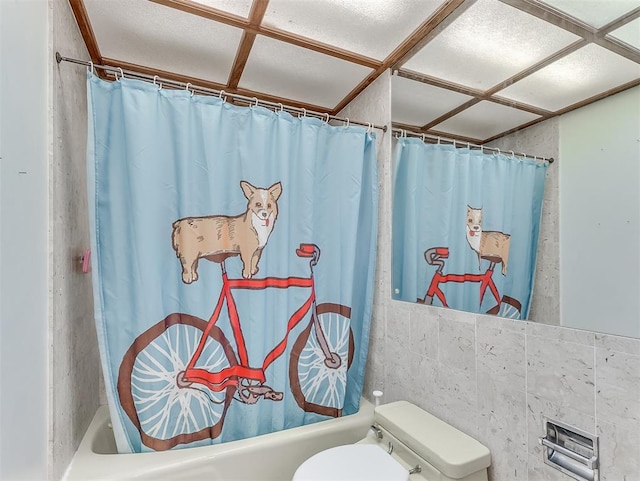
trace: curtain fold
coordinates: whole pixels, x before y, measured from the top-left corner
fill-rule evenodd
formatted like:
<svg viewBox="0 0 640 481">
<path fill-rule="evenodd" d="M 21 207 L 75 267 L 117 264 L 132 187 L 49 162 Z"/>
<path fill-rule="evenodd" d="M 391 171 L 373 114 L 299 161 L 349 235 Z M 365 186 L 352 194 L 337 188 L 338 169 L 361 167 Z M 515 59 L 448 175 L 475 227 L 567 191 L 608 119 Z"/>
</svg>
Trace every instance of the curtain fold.
<svg viewBox="0 0 640 481">
<path fill-rule="evenodd" d="M 534 280 L 537 245 L 547 163 L 446 145 L 426 144 L 419 139 L 399 138 L 396 147 L 393 204 L 393 298 L 468 311 L 525 319 L 528 315 Z"/>
<path fill-rule="evenodd" d="M 95 314 L 107 396 L 119 452 L 135 452 L 195 446 L 240 439 L 352 413 L 358 410 L 364 374 L 374 284 L 377 218 L 377 172 L 374 134 L 357 127 L 331 126 L 319 120 L 256 107 L 241 108 L 214 97 L 192 95 L 186 91 L 159 89 L 153 84 L 124 78 L 108 83 L 88 73 L 88 190 L 92 237 Z"/>
</svg>

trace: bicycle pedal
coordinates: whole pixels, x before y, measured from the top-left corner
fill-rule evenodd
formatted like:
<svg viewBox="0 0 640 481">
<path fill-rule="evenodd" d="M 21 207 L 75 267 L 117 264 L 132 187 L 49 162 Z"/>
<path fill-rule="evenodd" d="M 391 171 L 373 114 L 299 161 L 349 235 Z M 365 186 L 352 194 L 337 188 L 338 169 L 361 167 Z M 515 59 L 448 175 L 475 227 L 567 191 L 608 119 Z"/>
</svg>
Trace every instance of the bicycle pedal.
<svg viewBox="0 0 640 481">
<path fill-rule="evenodd" d="M 273 401 L 281 401 L 283 398 L 283 393 L 281 392 L 271 391 L 264 394 L 264 398 Z"/>
</svg>

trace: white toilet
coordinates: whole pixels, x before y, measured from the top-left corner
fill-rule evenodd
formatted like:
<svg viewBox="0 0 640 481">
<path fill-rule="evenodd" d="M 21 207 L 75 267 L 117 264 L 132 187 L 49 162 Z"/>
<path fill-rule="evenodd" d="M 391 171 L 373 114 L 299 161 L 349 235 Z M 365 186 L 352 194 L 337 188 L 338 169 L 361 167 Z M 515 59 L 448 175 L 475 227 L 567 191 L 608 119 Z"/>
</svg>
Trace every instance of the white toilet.
<svg viewBox="0 0 640 481">
<path fill-rule="evenodd" d="M 318 453 L 303 463 L 294 474 L 293 481 L 482 481 L 488 481 L 487 469 L 490 464 L 490 452 L 486 447 L 474 439 L 405 400 L 375 407 L 374 425 L 366 438 L 356 444 L 336 447 Z"/>
</svg>

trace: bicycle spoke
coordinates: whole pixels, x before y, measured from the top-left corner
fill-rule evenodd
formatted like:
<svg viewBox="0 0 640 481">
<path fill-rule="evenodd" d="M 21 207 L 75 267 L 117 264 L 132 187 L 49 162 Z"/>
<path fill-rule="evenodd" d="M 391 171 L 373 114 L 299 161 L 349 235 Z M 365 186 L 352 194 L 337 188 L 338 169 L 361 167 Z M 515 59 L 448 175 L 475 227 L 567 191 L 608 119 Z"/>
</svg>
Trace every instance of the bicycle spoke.
<svg viewBox="0 0 640 481">
<path fill-rule="evenodd" d="M 223 421 L 227 406 L 231 399 L 224 388 L 214 392 L 206 386 L 195 381 L 179 383 L 178 378 L 196 354 L 207 322 L 186 315 L 182 317 L 165 327 L 166 323 L 160 324 L 153 328 L 157 332 L 159 326 L 164 327 L 143 346 L 132 361 L 129 377 L 130 398 L 137 414 L 131 419 L 153 443 L 157 442 L 168 447 L 201 439 L 208 434 L 212 437 L 217 436 L 221 428 L 216 426 Z M 213 372 L 232 366 L 224 348 L 227 342 L 221 330 L 214 328 L 204 342 L 198 365 L 204 365 L 203 369 Z M 225 340 L 223 345 L 218 339 Z"/>
<path fill-rule="evenodd" d="M 332 307 L 325 307 L 323 313 L 318 315 L 318 321 L 321 332 L 319 334 L 316 326 L 312 326 L 311 331 L 305 331 L 306 342 L 301 352 L 296 353 L 297 383 L 292 381 L 292 389 L 299 389 L 306 403 L 300 406 L 306 409 L 311 402 L 311 410 L 320 414 L 329 414 L 335 416 L 342 408 L 346 391 L 346 383 L 351 345 L 351 332 L 349 319 L 336 311 L 331 311 Z M 321 345 L 325 342 L 330 354 L 330 358 L 324 351 Z M 317 335 L 323 337 L 322 344 L 318 339 Z M 335 362 L 338 367 L 333 367 Z"/>
</svg>

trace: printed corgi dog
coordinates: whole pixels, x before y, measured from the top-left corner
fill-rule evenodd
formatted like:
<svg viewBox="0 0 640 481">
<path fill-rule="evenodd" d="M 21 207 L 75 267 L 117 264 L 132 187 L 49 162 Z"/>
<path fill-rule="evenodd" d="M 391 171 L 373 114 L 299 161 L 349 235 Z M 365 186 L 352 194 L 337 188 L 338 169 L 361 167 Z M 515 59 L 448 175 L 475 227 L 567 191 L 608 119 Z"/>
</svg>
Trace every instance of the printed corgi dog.
<svg viewBox="0 0 640 481">
<path fill-rule="evenodd" d="M 479 269 L 481 264 L 481 259 L 485 259 L 495 264 L 502 263 L 502 274 L 506 276 L 510 243 L 510 235 L 497 231 L 482 231 L 482 208 L 478 209 L 467 206 L 467 214 L 466 237 L 471 248 L 477 253 L 478 257 Z"/>
<path fill-rule="evenodd" d="M 198 259 L 203 258 L 216 262 L 221 262 L 231 256 L 239 255 L 243 265 L 242 274 L 244 278 L 250 278 L 258 272 L 258 264 L 262 252 L 273 229 L 278 213 L 277 201 L 283 192 L 280 181 L 266 189 L 255 187 L 245 181 L 241 181 L 240 186 L 248 201 L 247 210 L 243 213 L 233 217 L 221 215 L 202 217 L 190 217 L 179 219 L 173 223 L 172 245 L 182 266 L 182 279 L 184 283 L 189 284 L 198 280 Z"/>
</svg>

